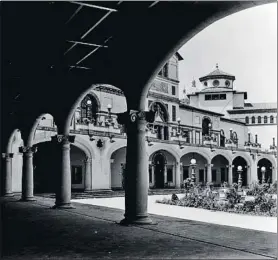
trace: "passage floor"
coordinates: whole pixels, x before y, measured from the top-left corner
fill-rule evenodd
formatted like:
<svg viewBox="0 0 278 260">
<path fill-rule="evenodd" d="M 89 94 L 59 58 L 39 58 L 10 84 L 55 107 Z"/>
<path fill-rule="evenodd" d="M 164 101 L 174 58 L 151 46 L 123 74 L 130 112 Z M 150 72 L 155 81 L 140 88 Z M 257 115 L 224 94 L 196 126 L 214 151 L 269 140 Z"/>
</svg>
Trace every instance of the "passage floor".
<svg viewBox="0 0 278 260">
<path fill-rule="evenodd" d="M 122 226 L 117 224 L 123 217 L 123 210 L 77 203 L 73 203 L 75 209 L 66 210 L 50 209 L 54 204 L 54 200 L 49 198 L 36 197 L 37 202 L 20 202 L 15 198 L 1 198 L 2 219 L 3 259 L 128 259 L 222 259 L 226 258 L 233 259 L 275 259 L 277 250 L 277 234 L 264 232 L 194 221 L 155 215 L 150 216 L 158 225 L 142 226 Z"/>
</svg>

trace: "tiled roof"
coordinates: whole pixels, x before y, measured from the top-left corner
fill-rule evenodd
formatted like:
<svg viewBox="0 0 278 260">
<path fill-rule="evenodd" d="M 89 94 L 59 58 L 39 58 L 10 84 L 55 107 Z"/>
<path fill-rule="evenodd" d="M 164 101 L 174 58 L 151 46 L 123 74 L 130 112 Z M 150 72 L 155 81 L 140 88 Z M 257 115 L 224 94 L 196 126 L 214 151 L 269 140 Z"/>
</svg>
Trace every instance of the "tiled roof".
<svg viewBox="0 0 278 260">
<path fill-rule="evenodd" d="M 201 81 L 206 79 L 215 78 L 228 78 L 234 80 L 235 80 L 235 76 L 225 72 L 221 71 L 218 67 L 218 65 L 217 65 L 215 70 L 204 76 L 199 79 Z"/>
<path fill-rule="evenodd" d="M 247 109 L 277 109 L 277 103 L 245 103 L 244 106 L 245 111 Z"/>
</svg>

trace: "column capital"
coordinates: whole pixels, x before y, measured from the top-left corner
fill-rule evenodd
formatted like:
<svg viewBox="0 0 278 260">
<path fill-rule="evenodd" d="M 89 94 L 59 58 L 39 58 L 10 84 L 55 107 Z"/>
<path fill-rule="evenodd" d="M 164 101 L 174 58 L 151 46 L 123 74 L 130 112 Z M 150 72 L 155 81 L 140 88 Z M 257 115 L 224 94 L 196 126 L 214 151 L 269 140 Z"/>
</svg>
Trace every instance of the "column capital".
<svg viewBox="0 0 278 260">
<path fill-rule="evenodd" d="M 150 123 L 154 122 L 155 116 L 155 112 L 151 111 L 136 110 L 132 110 L 132 109 L 126 112 L 117 114 L 118 115 L 117 120 L 119 124 L 121 124 L 125 125 L 129 123 L 135 123 L 139 121 L 145 121 Z"/>
<path fill-rule="evenodd" d="M 15 154 L 11 153 L 2 153 L 2 158 L 5 159 L 9 159 L 13 158 L 13 155 Z"/>
<path fill-rule="evenodd" d="M 85 163 L 91 163 L 92 162 L 92 158 L 87 156 L 86 157 L 84 160 Z"/>
<path fill-rule="evenodd" d="M 26 154 L 29 153 L 36 153 L 38 149 L 36 146 L 22 146 L 20 147 L 19 148 L 19 152 L 22 153 Z"/>
<path fill-rule="evenodd" d="M 51 137 L 52 141 L 59 143 L 74 143 L 75 139 L 75 135 L 56 135 Z"/>
</svg>

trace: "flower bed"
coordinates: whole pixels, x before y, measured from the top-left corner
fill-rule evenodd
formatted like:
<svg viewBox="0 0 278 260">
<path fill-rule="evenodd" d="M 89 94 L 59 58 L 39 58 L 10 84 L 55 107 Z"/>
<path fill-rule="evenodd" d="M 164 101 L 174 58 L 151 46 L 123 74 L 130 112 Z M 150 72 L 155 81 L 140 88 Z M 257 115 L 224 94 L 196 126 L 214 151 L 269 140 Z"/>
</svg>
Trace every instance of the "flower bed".
<svg viewBox="0 0 278 260">
<path fill-rule="evenodd" d="M 277 183 L 270 185 L 266 186 L 266 184 L 256 184 L 251 187 L 247 192 L 248 197 L 242 196 L 237 190 L 237 185 L 233 185 L 233 187 L 224 189 L 225 191 L 225 199 L 223 196 L 219 196 L 219 192 L 214 190 L 209 183 L 206 188 L 202 188 L 199 186 L 189 182 L 191 187 L 186 187 L 185 196 L 180 199 L 174 194 L 173 194 L 171 199 L 164 198 L 155 202 L 159 203 L 187 207 L 192 207 L 220 211 L 261 216 L 266 216 L 277 217 Z"/>
</svg>

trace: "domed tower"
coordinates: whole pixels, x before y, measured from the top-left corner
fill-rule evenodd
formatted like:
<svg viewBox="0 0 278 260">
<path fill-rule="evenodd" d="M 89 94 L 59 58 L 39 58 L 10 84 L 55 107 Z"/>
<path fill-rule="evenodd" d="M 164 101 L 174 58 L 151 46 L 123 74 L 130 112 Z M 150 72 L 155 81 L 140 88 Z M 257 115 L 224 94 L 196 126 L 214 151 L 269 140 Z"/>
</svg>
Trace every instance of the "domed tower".
<svg viewBox="0 0 278 260">
<path fill-rule="evenodd" d="M 222 71 L 218 68 L 218 64 L 216 64 L 216 69 L 207 75 L 200 78 L 199 79 L 203 86 L 202 90 L 196 92 L 188 95 L 190 101 L 190 105 L 203 109 L 220 113 L 224 115 L 229 117 L 229 111 L 236 108 L 240 108 L 244 107 L 244 100 L 248 97 L 246 92 L 235 91 L 233 88 L 235 79 L 235 76 Z"/>
<path fill-rule="evenodd" d="M 214 88 L 224 88 L 233 89 L 233 85 L 235 78 L 236 77 L 232 75 L 222 71 L 219 68 L 217 63 L 216 65 L 216 69 L 207 75 L 200 78 L 199 79 L 205 89 Z"/>
</svg>

